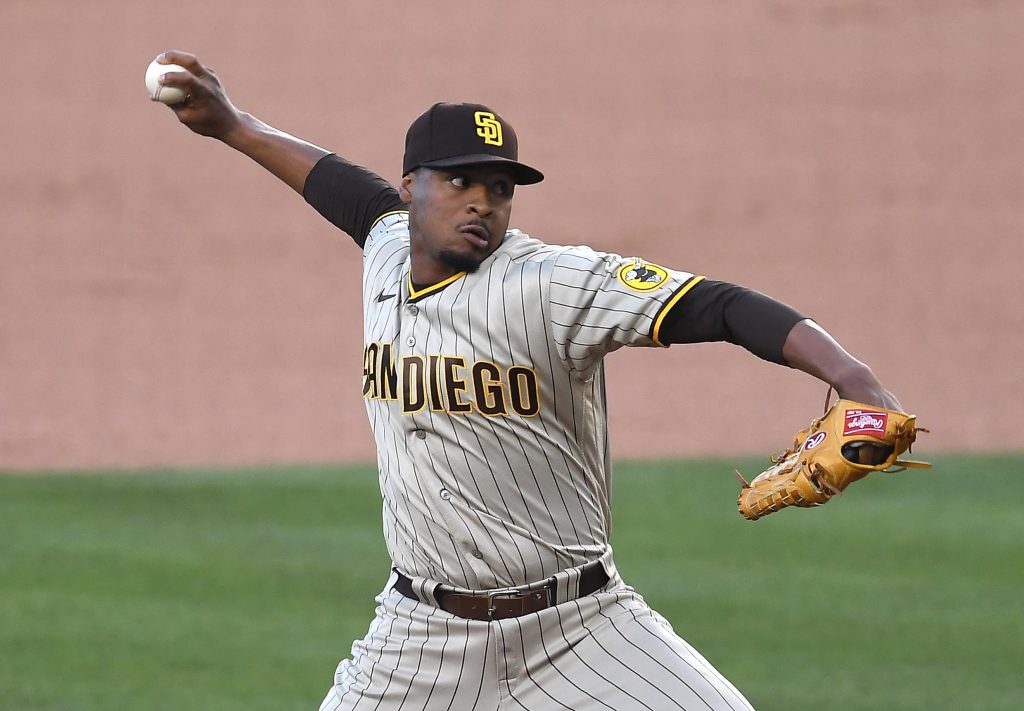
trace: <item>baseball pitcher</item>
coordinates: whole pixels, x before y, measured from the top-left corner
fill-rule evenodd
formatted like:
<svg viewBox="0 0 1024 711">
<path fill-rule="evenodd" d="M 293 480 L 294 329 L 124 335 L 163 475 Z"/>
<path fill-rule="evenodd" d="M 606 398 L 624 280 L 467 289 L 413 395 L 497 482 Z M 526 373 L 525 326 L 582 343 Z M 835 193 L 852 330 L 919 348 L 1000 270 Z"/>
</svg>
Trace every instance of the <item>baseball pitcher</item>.
<svg viewBox="0 0 1024 711">
<path fill-rule="evenodd" d="M 497 111 L 479 104 L 435 104 L 413 121 L 406 136 L 402 177 L 397 189 L 377 175 L 234 108 L 213 71 L 184 52 L 167 52 L 160 61 L 182 65 L 189 73 L 169 74 L 164 82 L 187 91 L 187 100 L 171 107 L 186 127 L 238 149 L 285 182 L 333 224 L 350 235 L 363 253 L 363 397 L 377 446 L 384 534 L 393 566 L 368 631 L 340 664 L 321 709 L 607 709 L 751 709 L 744 697 L 619 576 L 610 544 L 610 463 L 603 358 L 620 347 L 720 341 L 736 343 L 763 359 L 800 369 L 835 387 L 841 397 L 888 411 L 901 407 L 866 365 L 849 355 L 821 328 L 792 308 L 751 290 L 647 261 L 576 246 L 553 246 L 508 226 L 515 190 L 543 181 L 542 172 L 520 161 L 516 131 Z"/>
</svg>

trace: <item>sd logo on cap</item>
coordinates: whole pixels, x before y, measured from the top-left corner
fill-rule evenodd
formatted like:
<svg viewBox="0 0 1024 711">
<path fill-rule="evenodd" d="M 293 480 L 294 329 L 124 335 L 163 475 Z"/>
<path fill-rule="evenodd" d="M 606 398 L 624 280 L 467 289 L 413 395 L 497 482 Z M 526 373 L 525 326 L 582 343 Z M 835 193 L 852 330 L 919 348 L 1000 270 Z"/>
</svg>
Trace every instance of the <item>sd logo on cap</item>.
<svg viewBox="0 0 1024 711">
<path fill-rule="evenodd" d="M 488 107 L 478 104 L 458 103 L 437 103 L 414 121 L 407 132 L 403 165 L 403 176 L 419 167 L 440 168 L 486 164 L 500 164 L 511 172 L 517 184 L 534 184 L 543 180 L 543 173 L 518 161 L 518 145 L 516 135 L 512 127 Z"/>
</svg>

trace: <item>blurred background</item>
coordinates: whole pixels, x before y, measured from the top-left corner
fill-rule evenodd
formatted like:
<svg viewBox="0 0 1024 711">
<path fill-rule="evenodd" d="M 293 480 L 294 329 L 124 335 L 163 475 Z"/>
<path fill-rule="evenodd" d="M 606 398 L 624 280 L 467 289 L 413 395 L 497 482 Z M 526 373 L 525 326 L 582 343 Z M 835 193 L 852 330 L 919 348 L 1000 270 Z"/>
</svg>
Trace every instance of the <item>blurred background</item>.
<svg viewBox="0 0 1024 711">
<path fill-rule="evenodd" d="M 380 497 L 361 392 L 360 252 L 355 245 L 262 169 L 218 143 L 188 133 L 165 106 L 149 102 L 143 79 L 147 63 L 166 48 L 189 50 L 216 70 L 239 108 L 399 181 L 404 135 L 410 121 L 438 99 L 489 103 L 517 128 L 522 159 L 546 172 L 545 182 L 517 191 L 512 225 L 553 244 L 581 243 L 760 289 L 815 317 L 879 375 L 928 429 L 914 454 L 937 463 L 931 471 L 868 478 L 837 503 L 748 523 L 736 514 L 734 468 L 753 473 L 822 407 L 824 385 L 724 344 L 618 351 L 607 360 L 616 487 L 614 547 L 622 574 L 763 711 L 832 708 L 847 711 L 1024 708 L 1019 641 L 1024 638 L 1022 475 L 1024 471 L 1024 319 L 1019 272 L 1024 250 L 1024 4 L 1007 0 L 714 0 L 455 2 L 0 0 L 0 50 L 4 59 L 0 128 L 0 470 L 0 542 L 0 710 L 246 709 L 316 708 L 351 640 L 362 637 L 390 565 L 380 532 Z"/>
<path fill-rule="evenodd" d="M 189 50 L 216 69 L 237 106 L 398 181 L 406 127 L 437 99 L 490 103 L 517 127 L 523 159 L 546 172 L 545 183 L 518 191 L 512 224 L 550 243 L 582 243 L 760 289 L 811 314 L 875 371 L 932 432 L 918 446 L 922 453 L 1023 448 L 1024 316 L 1020 304 L 1024 179 L 1024 4 L 998 0 L 643 2 L 272 2 L 4 0 L 0 7 L 0 38 L 8 67 L 3 80 L 0 236 L 0 470 L 372 461 L 372 444 L 361 397 L 360 251 L 288 189 L 239 154 L 186 131 L 165 106 L 149 102 L 142 76 L 149 61 L 165 48 Z M 777 448 L 822 405 L 825 387 L 797 372 L 761 362 L 732 345 L 703 345 L 616 353 L 608 360 L 613 455 L 632 458 L 767 452 Z"/>
</svg>

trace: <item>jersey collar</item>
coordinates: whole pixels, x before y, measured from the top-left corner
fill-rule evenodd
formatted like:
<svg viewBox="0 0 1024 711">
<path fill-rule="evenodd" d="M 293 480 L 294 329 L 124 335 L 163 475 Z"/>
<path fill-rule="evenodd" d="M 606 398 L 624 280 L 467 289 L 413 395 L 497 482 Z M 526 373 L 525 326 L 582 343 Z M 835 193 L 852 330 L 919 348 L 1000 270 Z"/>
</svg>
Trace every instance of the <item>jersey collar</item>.
<svg viewBox="0 0 1024 711">
<path fill-rule="evenodd" d="M 409 302 L 414 302 L 439 291 L 468 274 L 464 271 L 456 274 L 444 280 L 416 291 L 411 278 L 411 269 L 408 274 Z"/>
</svg>

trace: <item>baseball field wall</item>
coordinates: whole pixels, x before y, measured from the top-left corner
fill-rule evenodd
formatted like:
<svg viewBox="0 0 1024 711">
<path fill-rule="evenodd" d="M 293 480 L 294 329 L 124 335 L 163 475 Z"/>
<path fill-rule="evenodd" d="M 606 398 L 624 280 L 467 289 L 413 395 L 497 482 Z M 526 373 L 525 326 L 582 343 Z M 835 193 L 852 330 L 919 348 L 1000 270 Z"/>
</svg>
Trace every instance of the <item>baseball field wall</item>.
<svg viewBox="0 0 1024 711">
<path fill-rule="evenodd" d="M 931 431 L 917 451 L 1024 448 L 1024 319 L 1020 273 L 1024 252 L 1024 3 L 994 0 L 646 2 L 201 2 L 5 0 L 0 4 L 0 36 L 5 57 L 0 127 L 0 470 L 369 460 L 374 456 L 361 398 L 360 253 L 352 242 L 256 165 L 214 141 L 189 134 L 166 107 L 148 101 L 142 78 L 147 64 L 161 49 L 188 49 L 217 70 L 235 104 L 269 122 L 399 180 L 404 131 L 413 118 L 438 99 L 489 103 L 518 129 L 522 158 L 547 173 L 545 183 L 517 191 L 512 224 L 551 243 L 582 243 L 760 289 L 812 315 L 876 372 Z M 769 452 L 819 409 L 826 388 L 794 371 L 759 361 L 736 347 L 717 344 L 613 353 L 608 361 L 613 453 L 623 457 Z"/>
</svg>

